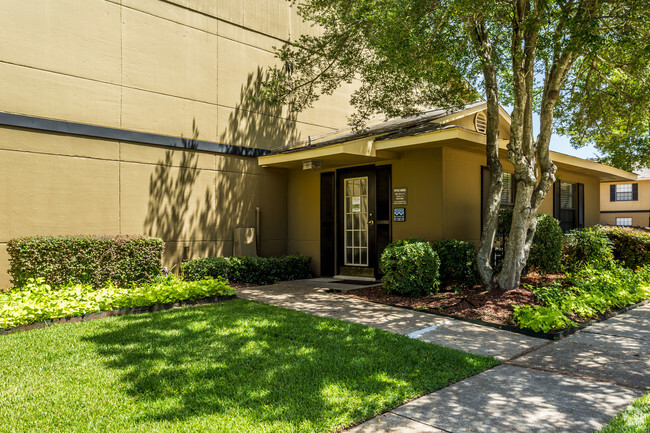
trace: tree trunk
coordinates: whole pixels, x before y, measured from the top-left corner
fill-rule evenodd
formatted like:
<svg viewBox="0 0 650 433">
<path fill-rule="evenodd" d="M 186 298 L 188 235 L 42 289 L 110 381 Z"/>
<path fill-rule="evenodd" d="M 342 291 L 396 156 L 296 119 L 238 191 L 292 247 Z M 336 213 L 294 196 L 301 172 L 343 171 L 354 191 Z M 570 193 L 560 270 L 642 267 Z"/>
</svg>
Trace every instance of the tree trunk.
<svg viewBox="0 0 650 433">
<path fill-rule="evenodd" d="M 487 28 L 481 23 L 472 22 L 468 26 L 478 54 L 483 59 L 483 71 L 487 100 L 486 150 L 487 164 L 491 174 L 489 190 L 483 222 L 480 244 L 477 255 L 477 262 L 479 275 L 482 281 L 491 289 L 496 286 L 495 274 L 491 264 L 491 258 L 497 229 L 502 187 L 502 180 L 503 168 L 499 156 L 499 123 L 500 119 L 499 108 L 497 71 L 492 58 L 492 47 Z"/>
</svg>

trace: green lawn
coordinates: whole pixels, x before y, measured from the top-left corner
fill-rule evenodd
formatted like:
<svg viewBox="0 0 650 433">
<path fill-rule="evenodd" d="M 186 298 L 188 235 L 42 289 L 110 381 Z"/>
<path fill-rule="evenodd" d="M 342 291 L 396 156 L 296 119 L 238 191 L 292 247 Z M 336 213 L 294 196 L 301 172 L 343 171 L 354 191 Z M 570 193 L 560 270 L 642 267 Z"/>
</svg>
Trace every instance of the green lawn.
<svg viewBox="0 0 650 433">
<path fill-rule="evenodd" d="M 604 433 L 646 433 L 650 432 L 650 393 L 648 393 L 639 398 L 617 416 L 611 419 L 609 423 L 599 432 Z"/>
<path fill-rule="evenodd" d="M 0 432 L 133 432 L 325 432 L 337 430 L 495 365 L 495 360 L 452 350 L 355 324 L 334 320 L 317 318 L 302 313 L 236 299 L 227 303 L 64 325 L 0 337 Z"/>
</svg>

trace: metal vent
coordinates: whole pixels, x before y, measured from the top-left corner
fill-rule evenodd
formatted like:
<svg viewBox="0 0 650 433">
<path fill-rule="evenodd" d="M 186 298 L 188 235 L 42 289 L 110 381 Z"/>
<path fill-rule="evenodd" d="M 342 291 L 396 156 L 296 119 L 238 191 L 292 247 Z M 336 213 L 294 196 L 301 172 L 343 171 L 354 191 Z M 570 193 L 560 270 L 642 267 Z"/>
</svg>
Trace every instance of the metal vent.
<svg viewBox="0 0 650 433">
<path fill-rule="evenodd" d="M 482 133 L 486 133 L 487 124 L 487 120 L 485 114 L 482 112 L 478 112 L 475 116 L 474 122 L 476 131 Z"/>
</svg>

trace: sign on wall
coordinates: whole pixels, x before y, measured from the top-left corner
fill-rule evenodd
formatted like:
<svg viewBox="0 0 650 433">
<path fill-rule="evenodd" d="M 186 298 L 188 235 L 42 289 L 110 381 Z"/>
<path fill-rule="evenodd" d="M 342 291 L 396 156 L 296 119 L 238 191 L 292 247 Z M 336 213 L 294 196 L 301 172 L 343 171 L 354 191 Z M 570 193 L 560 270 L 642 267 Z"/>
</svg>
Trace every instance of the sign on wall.
<svg viewBox="0 0 650 433">
<path fill-rule="evenodd" d="M 405 208 L 394 208 L 394 217 L 393 221 L 396 222 L 404 222 L 406 219 Z"/>
<path fill-rule="evenodd" d="M 408 202 L 408 194 L 407 187 L 400 187 L 396 188 L 393 188 L 393 205 L 407 206 Z"/>
</svg>

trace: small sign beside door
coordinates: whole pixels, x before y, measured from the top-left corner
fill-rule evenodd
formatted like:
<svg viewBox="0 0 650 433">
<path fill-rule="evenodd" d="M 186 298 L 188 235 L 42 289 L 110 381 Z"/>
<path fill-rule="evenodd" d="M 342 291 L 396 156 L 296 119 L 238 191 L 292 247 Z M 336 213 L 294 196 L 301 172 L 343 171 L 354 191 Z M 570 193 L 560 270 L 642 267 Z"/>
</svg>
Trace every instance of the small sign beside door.
<svg viewBox="0 0 650 433">
<path fill-rule="evenodd" d="M 406 206 L 408 203 L 408 194 L 407 187 L 400 187 L 396 188 L 393 188 L 393 198 L 392 203 L 393 205 L 397 205 Z"/>
<path fill-rule="evenodd" d="M 404 222 L 406 219 L 406 212 L 405 208 L 394 208 L 394 217 L 393 221 L 396 222 Z"/>
</svg>

